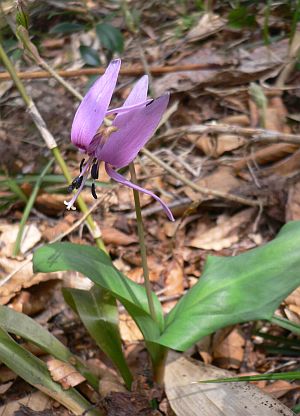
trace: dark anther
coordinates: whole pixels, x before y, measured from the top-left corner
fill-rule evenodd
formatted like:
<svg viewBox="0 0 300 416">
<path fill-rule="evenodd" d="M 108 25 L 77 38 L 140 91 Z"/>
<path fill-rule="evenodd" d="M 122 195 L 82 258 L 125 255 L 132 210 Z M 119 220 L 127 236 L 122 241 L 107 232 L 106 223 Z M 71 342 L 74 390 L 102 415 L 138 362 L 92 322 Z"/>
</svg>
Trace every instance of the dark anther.
<svg viewBox="0 0 300 416">
<path fill-rule="evenodd" d="M 99 165 L 97 162 L 93 164 L 91 168 L 91 175 L 92 179 L 98 179 L 99 175 Z"/>
<path fill-rule="evenodd" d="M 154 101 L 154 99 L 151 100 L 151 101 L 146 104 L 146 106 L 147 106 L 151 105 Z"/>
<path fill-rule="evenodd" d="M 77 177 L 74 181 L 76 180 L 75 188 L 78 189 L 79 189 L 81 185 L 83 180 L 83 176 L 81 176 Z"/>
<path fill-rule="evenodd" d="M 82 171 L 83 166 L 85 161 L 84 157 L 81 161 L 80 166 L 80 174 Z"/>
<path fill-rule="evenodd" d="M 91 190 L 92 196 L 95 198 L 93 199 L 97 199 L 97 196 L 95 187 L 95 183 L 92 183 Z"/>
<path fill-rule="evenodd" d="M 83 178 L 82 176 L 79 176 L 75 178 L 72 182 L 67 189 L 67 192 L 70 193 L 75 189 L 79 189 L 80 185 L 81 186 Z"/>
</svg>

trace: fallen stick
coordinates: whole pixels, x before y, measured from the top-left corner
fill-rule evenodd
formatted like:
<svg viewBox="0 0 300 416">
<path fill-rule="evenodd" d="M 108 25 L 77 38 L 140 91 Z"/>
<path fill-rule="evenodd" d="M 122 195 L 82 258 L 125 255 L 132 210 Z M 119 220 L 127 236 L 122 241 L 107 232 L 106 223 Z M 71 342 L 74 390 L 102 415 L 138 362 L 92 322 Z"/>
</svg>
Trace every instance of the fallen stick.
<svg viewBox="0 0 300 416">
<path fill-rule="evenodd" d="M 153 75 L 158 75 L 175 72 L 184 71 L 193 71 L 202 70 L 217 69 L 225 66 L 227 67 L 231 65 L 227 64 L 223 65 L 210 63 L 208 64 L 192 64 L 188 65 L 166 66 L 158 66 L 149 68 L 149 72 Z M 82 68 L 84 69 L 70 70 L 57 70 L 56 73 L 62 77 L 67 78 L 92 75 L 99 75 L 104 74 L 105 68 Z M 20 79 L 38 79 L 51 78 L 54 76 L 47 71 L 24 71 L 16 73 Z M 139 66 L 140 67 L 124 68 L 120 69 L 120 74 L 123 75 L 134 76 L 143 75 L 145 71 L 143 67 Z M 10 80 L 11 78 L 9 72 L 0 72 L 0 80 Z"/>
</svg>

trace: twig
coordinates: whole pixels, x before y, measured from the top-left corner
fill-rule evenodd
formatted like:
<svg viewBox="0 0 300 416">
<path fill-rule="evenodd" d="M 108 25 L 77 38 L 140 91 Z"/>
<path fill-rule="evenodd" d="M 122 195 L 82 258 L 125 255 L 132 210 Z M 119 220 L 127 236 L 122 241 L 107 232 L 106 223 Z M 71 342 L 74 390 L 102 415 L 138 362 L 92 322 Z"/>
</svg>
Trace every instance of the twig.
<svg viewBox="0 0 300 416">
<path fill-rule="evenodd" d="M 149 68 L 149 72 L 154 76 L 169 73 L 184 71 L 197 71 L 202 70 L 217 69 L 221 67 L 228 67 L 232 65 L 206 64 L 191 64 L 189 65 L 165 66 L 154 66 Z M 82 68 L 84 69 L 72 70 L 60 70 L 55 72 L 59 75 L 64 78 L 71 77 L 76 77 L 94 75 L 100 75 L 104 73 L 105 69 L 103 68 Z M 47 71 L 21 71 L 16 73 L 19 79 L 45 79 L 54 77 Z M 124 68 L 120 68 L 120 74 L 125 76 L 136 76 L 144 74 L 144 67 L 138 67 Z M 10 80 L 11 78 L 9 72 L 2 72 L 0 75 L 0 80 Z"/>
<path fill-rule="evenodd" d="M 201 193 L 209 197 L 216 197 L 229 200 L 235 202 L 245 205 L 250 206 L 261 206 L 263 201 L 249 199 L 249 198 L 242 197 L 225 192 L 214 190 L 198 185 L 185 177 L 178 172 L 174 169 L 151 153 L 150 151 L 144 148 L 140 151 L 152 160 L 152 161 L 163 168 L 173 176 L 180 180 L 180 181 L 196 191 Z"/>
<path fill-rule="evenodd" d="M 275 131 L 258 128 L 252 128 L 228 125 L 218 124 L 204 124 L 202 125 L 182 126 L 168 130 L 167 132 L 160 135 L 155 139 L 158 140 L 165 138 L 171 138 L 177 135 L 186 133 L 191 134 L 207 134 L 211 133 L 230 134 L 234 134 L 243 136 L 248 137 L 252 137 L 254 141 L 264 141 L 273 143 L 282 142 L 292 143 L 296 144 L 300 144 L 300 135 L 289 134 Z"/>
<path fill-rule="evenodd" d="M 22 41 L 24 47 L 31 57 L 40 67 L 44 69 L 54 78 L 61 84 L 63 85 L 66 90 L 67 90 L 79 100 L 83 100 L 83 96 L 74 88 L 67 82 L 40 56 L 38 51 L 34 44 L 31 41 L 27 30 L 23 26 L 19 26 L 17 30 L 17 34 L 18 38 Z"/>
</svg>

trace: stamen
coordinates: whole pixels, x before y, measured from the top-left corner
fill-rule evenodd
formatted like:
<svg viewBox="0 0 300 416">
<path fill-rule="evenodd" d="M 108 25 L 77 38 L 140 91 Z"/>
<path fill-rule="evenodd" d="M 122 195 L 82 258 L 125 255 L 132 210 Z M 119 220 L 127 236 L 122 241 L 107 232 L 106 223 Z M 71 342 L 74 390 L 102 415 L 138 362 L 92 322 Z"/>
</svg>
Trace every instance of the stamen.
<svg viewBox="0 0 300 416">
<path fill-rule="evenodd" d="M 92 179 L 98 179 L 99 175 L 99 163 L 97 162 L 93 164 L 91 168 L 91 175 Z"/>
<path fill-rule="evenodd" d="M 91 187 L 91 191 L 92 195 L 94 198 L 95 199 L 97 199 L 97 196 L 95 187 L 95 183 L 93 182 Z"/>
<path fill-rule="evenodd" d="M 83 176 L 80 176 L 76 178 L 75 189 L 79 189 L 81 185 L 83 180 Z M 73 183 L 75 181 L 74 179 Z"/>
<path fill-rule="evenodd" d="M 81 186 L 83 178 L 83 176 L 79 176 L 75 178 L 72 182 L 67 189 L 67 192 L 70 193 L 75 189 L 79 189 L 80 185 Z"/>
<path fill-rule="evenodd" d="M 84 157 L 81 161 L 80 166 L 80 174 L 82 171 L 83 166 L 85 161 Z"/>
</svg>

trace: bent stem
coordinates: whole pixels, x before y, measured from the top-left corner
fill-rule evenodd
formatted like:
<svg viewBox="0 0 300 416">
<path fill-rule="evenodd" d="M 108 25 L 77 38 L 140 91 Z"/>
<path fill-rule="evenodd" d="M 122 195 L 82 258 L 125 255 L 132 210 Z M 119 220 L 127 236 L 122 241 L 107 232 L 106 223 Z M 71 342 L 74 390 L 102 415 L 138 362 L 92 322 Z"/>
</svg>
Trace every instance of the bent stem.
<svg viewBox="0 0 300 416">
<path fill-rule="evenodd" d="M 147 260 L 147 256 L 143 225 L 142 218 L 139 194 L 137 190 L 133 189 L 133 191 L 135 206 L 137 224 L 139 241 L 143 272 L 144 276 L 144 283 L 147 296 L 150 314 L 153 320 L 157 322 L 156 314 L 152 297 L 151 285 L 149 276 L 149 272 Z M 129 166 L 131 177 L 133 183 L 137 184 L 137 179 L 135 169 L 133 161 Z"/>
</svg>

